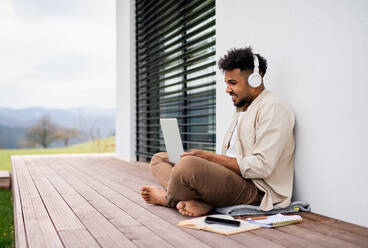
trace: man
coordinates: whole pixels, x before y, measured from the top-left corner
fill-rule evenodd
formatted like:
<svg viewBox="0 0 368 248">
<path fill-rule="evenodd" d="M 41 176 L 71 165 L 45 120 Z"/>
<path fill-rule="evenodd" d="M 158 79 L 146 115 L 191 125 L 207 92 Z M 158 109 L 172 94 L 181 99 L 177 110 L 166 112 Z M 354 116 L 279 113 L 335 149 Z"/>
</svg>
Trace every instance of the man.
<svg viewBox="0 0 368 248">
<path fill-rule="evenodd" d="M 293 130 L 295 121 L 293 113 L 285 103 L 265 88 L 262 81 L 267 69 L 267 61 L 258 54 L 254 55 L 250 47 L 239 49 L 231 49 L 224 57 L 219 60 L 219 68 L 225 73 L 226 91 L 231 96 L 236 109 L 232 122 L 224 138 L 221 155 L 197 149 L 182 154 L 179 162 L 175 165 L 169 162 L 167 153 L 159 153 L 154 155 L 150 164 L 151 172 L 159 183 L 164 189 L 154 186 L 143 186 L 140 193 L 147 203 L 177 208 L 180 213 L 187 216 L 198 216 L 207 214 L 212 208 L 243 204 L 259 205 L 264 210 L 271 210 L 273 206 L 286 207 L 290 204 L 292 194 L 294 163 L 294 152 L 295 144 Z"/>
</svg>

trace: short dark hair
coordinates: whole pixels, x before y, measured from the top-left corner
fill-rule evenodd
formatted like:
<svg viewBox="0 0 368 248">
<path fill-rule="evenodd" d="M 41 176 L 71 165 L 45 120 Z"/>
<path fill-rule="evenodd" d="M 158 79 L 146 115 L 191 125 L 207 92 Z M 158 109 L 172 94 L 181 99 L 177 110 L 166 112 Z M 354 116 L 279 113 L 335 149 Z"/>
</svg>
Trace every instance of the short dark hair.
<svg viewBox="0 0 368 248">
<path fill-rule="evenodd" d="M 259 70 L 261 75 L 264 76 L 266 72 L 267 68 L 267 60 L 259 54 L 253 54 L 252 49 L 251 47 L 247 47 L 243 48 L 233 48 L 228 51 L 226 55 L 219 59 L 218 64 L 219 68 L 224 72 L 233 70 L 238 68 L 243 71 L 248 70 L 253 70 L 254 68 L 254 59 L 253 55 L 256 55 L 259 61 Z"/>
</svg>

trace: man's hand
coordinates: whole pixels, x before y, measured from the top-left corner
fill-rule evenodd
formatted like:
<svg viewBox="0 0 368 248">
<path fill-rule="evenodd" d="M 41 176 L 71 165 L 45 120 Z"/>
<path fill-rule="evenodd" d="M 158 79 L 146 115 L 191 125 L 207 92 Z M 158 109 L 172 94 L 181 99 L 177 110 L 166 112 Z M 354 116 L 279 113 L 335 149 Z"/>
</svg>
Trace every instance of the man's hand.
<svg viewBox="0 0 368 248">
<path fill-rule="evenodd" d="M 213 152 L 212 154 L 211 152 L 198 149 L 193 149 L 189 152 L 183 152 L 185 153 L 181 154 L 181 158 L 187 156 L 195 156 L 211 161 L 211 157 L 213 156 Z"/>
<path fill-rule="evenodd" d="M 231 170 L 240 175 L 241 175 L 241 173 L 236 159 L 234 158 L 223 155 L 216 154 L 211 152 L 198 149 L 193 149 L 189 152 L 185 152 L 181 154 L 181 158 L 182 158 L 186 156 L 196 156 L 221 165 Z"/>
</svg>

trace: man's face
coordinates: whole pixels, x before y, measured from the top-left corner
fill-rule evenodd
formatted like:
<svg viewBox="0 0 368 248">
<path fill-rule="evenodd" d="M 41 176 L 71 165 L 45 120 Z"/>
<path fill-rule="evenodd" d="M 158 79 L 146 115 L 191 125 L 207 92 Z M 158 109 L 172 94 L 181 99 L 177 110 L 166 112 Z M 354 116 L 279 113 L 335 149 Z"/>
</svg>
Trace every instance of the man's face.
<svg viewBox="0 0 368 248">
<path fill-rule="evenodd" d="M 226 89 L 226 93 L 230 94 L 231 97 L 232 95 L 232 100 L 235 106 L 237 107 L 241 107 L 245 105 L 249 105 L 252 101 L 253 99 L 253 95 L 252 88 L 249 86 L 248 81 L 248 76 L 253 72 L 249 71 L 242 71 L 239 69 L 233 69 L 235 70 L 227 71 L 225 73 L 225 81 L 227 85 Z"/>
</svg>

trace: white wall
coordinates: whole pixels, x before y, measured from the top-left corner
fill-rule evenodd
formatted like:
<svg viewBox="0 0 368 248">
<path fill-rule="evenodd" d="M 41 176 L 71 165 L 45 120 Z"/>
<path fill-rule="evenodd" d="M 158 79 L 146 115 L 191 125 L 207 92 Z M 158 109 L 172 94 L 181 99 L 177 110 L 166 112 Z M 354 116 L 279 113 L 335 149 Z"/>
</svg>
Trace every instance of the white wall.
<svg viewBox="0 0 368 248">
<path fill-rule="evenodd" d="M 229 48 L 251 46 L 268 59 L 269 68 L 265 78 L 265 85 L 288 102 L 296 114 L 297 122 L 296 132 L 297 142 L 295 169 L 295 199 L 304 200 L 310 203 L 314 212 L 368 227 L 368 158 L 367 153 L 368 129 L 368 76 L 367 72 L 368 52 L 368 1 L 348 0 L 300 1 L 288 0 L 280 1 L 264 0 L 252 1 L 236 0 L 230 1 L 216 0 L 217 57 L 223 56 Z M 222 74 L 218 70 L 217 103 L 217 146 L 219 151 L 224 133 L 231 117 L 232 104 L 230 98 L 224 93 L 225 87 Z"/>
<path fill-rule="evenodd" d="M 121 159 L 129 161 L 134 161 L 135 157 L 134 153 L 135 149 L 135 87 L 135 56 L 134 52 L 135 48 L 134 21 L 134 0 L 116 0 L 117 20 L 117 76 L 116 99 L 117 103 L 116 122 L 116 155 Z"/>
</svg>

